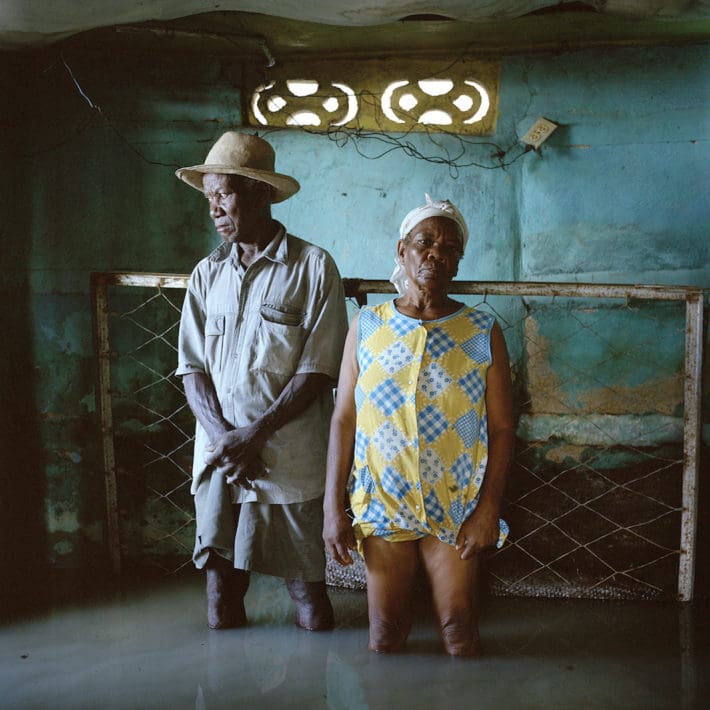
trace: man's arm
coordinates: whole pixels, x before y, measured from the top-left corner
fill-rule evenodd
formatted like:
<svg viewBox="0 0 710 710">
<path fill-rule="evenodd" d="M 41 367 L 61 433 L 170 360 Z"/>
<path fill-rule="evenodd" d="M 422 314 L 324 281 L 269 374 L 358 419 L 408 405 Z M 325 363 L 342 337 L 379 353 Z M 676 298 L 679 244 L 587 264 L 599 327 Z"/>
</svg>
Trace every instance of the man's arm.
<svg viewBox="0 0 710 710">
<path fill-rule="evenodd" d="M 264 470 L 258 454 L 273 433 L 303 412 L 329 383 L 331 378 L 322 373 L 301 373 L 294 375 L 284 388 L 279 396 L 264 414 L 252 424 L 242 427 L 234 427 L 224 417 L 211 379 L 203 373 L 191 373 L 183 377 L 186 398 L 195 416 L 205 430 L 211 443 L 211 451 L 205 459 L 205 463 L 231 465 L 236 470 L 227 477 L 227 482 L 247 483 L 249 478 L 255 478 Z"/>
</svg>

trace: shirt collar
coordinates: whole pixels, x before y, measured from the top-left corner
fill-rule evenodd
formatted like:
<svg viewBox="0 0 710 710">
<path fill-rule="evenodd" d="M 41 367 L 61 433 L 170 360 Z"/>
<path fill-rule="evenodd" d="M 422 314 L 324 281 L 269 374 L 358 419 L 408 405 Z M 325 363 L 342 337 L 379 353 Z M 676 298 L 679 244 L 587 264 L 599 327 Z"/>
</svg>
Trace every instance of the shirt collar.
<svg viewBox="0 0 710 710">
<path fill-rule="evenodd" d="M 233 245 L 223 242 L 209 254 L 208 259 L 215 262 L 222 261 L 226 259 L 230 256 L 232 249 Z"/>
<path fill-rule="evenodd" d="M 262 256 L 278 263 L 286 264 L 288 259 L 288 242 L 285 229 L 282 224 L 277 222 L 278 229 L 274 237 L 264 249 Z"/>
<path fill-rule="evenodd" d="M 273 239 L 267 245 L 261 255 L 277 263 L 286 264 L 288 257 L 288 242 L 285 229 L 282 224 L 277 222 L 278 229 Z M 231 244 L 223 242 L 207 257 L 211 261 L 218 262 L 229 258 L 236 263 L 237 257 L 237 249 L 236 244 Z"/>
</svg>

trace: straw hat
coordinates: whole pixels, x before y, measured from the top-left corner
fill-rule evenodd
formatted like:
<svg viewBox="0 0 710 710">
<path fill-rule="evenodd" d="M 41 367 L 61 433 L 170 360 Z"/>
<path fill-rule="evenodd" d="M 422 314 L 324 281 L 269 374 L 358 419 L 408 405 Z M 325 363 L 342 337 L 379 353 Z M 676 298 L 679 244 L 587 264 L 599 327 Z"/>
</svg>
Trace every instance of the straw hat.
<svg viewBox="0 0 710 710">
<path fill-rule="evenodd" d="M 271 145 L 259 137 L 232 131 L 223 134 L 210 150 L 203 164 L 178 169 L 175 174 L 182 180 L 197 190 L 203 191 L 203 175 L 207 173 L 240 175 L 267 183 L 274 188 L 272 202 L 276 203 L 285 200 L 293 195 L 300 189 L 300 185 L 294 178 L 274 171 L 275 161 L 275 154 Z"/>
</svg>

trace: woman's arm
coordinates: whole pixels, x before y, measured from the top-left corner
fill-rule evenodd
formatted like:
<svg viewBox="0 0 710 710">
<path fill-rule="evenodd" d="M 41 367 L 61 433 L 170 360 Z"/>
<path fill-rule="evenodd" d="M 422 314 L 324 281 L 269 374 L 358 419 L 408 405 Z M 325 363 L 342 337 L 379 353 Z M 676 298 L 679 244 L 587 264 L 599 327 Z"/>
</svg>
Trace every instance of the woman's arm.
<svg viewBox="0 0 710 710">
<path fill-rule="evenodd" d="M 352 564 L 353 561 L 349 551 L 355 548 L 355 540 L 350 518 L 346 515 L 346 485 L 352 467 L 356 425 L 356 410 L 354 393 L 359 371 L 357 360 L 357 340 L 358 318 L 356 314 L 351 325 L 346 339 L 339 377 L 335 407 L 331 421 L 327 463 L 324 502 L 324 529 L 323 536 L 327 552 L 340 564 Z"/>
<path fill-rule="evenodd" d="M 496 322 L 491 333 L 491 345 L 492 363 L 488 370 L 485 395 L 488 425 L 488 462 L 476 509 L 463 525 L 458 536 L 456 546 L 461 552 L 461 559 L 467 559 L 484 549 L 495 547 L 499 534 L 499 519 L 503 495 L 514 442 L 515 428 L 509 358 L 503 334 Z"/>
</svg>

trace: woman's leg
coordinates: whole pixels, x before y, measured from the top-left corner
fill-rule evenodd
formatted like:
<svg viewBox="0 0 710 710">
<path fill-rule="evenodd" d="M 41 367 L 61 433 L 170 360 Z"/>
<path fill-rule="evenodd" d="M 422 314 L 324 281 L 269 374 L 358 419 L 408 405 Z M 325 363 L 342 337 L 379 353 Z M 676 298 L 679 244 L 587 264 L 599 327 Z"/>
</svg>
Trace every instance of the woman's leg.
<svg viewBox="0 0 710 710">
<path fill-rule="evenodd" d="M 411 613 L 412 590 L 418 566 L 418 541 L 391 542 L 379 537 L 368 537 L 363 542 L 367 587 L 368 611 L 370 632 L 369 649 L 378 652 L 395 652 L 401 650 L 407 638 L 411 625 Z"/>
<path fill-rule="evenodd" d="M 419 549 L 431 588 L 434 607 L 438 620 L 441 637 L 447 652 L 453 656 L 476 656 L 479 652 L 479 595 L 478 588 L 479 556 L 466 560 L 461 560 L 457 550 L 433 537 L 428 537 L 421 540 Z"/>
</svg>

